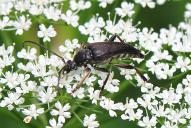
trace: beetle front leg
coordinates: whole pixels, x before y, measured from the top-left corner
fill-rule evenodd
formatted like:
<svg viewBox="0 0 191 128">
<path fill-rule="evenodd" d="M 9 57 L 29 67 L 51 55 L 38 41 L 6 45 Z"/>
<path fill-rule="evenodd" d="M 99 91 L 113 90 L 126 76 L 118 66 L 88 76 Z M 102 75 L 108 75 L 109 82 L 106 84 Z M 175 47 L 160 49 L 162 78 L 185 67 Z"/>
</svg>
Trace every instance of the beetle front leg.
<svg viewBox="0 0 191 128">
<path fill-rule="evenodd" d="M 140 72 L 137 68 L 131 65 L 125 64 L 114 64 L 114 66 L 127 69 L 135 69 L 137 73 L 142 79 L 143 81 L 147 82 L 147 80 Z"/>
<path fill-rule="evenodd" d="M 60 93 L 60 91 L 59 88 L 60 90 L 59 83 L 61 78 L 61 74 L 64 70 L 64 66 L 58 73 L 58 79 L 57 83 L 58 81 L 57 86 L 57 92 Z"/>
<path fill-rule="evenodd" d="M 125 43 L 120 37 L 119 35 L 115 34 L 113 35 L 112 35 L 108 41 L 109 42 L 114 42 L 114 41 L 117 37 L 120 41 L 120 43 Z"/>
<path fill-rule="evenodd" d="M 73 94 L 76 90 L 77 90 L 82 86 L 84 81 L 88 78 L 91 73 L 91 69 L 90 68 L 86 68 L 85 71 L 84 75 L 78 84 L 72 91 Z"/>
</svg>

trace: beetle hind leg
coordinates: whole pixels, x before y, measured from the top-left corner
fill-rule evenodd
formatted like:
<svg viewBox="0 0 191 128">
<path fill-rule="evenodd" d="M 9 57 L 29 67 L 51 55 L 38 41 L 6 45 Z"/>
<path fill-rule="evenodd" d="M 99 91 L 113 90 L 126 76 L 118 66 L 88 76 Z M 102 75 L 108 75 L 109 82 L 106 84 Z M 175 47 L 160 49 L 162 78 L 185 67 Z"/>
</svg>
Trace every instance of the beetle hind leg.
<svg viewBox="0 0 191 128">
<path fill-rule="evenodd" d="M 99 97 L 101 97 L 106 84 L 107 84 L 107 82 L 109 78 L 111 72 L 108 72 L 108 73 L 104 81 L 103 80 L 103 84 L 100 91 Z"/>
<path fill-rule="evenodd" d="M 114 66 L 127 69 L 135 69 L 137 74 L 141 77 L 142 80 L 146 82 L 148 81 L 140 72 L 137 68 L 131 65 L 125 64 L 114 64 Z"/>
</svg>

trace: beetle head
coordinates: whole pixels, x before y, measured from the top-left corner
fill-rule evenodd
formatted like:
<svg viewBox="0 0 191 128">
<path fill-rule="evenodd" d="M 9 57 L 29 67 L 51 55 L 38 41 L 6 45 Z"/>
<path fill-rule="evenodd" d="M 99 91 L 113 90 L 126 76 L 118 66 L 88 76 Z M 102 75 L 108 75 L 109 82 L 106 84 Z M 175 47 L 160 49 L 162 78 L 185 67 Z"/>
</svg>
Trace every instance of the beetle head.
<svg viewBox="0 0 191 128">
<path fill-rule="evenodd" d="M 77 68 L 76 63 L 73 61 L 69 60 L 65 63 L 67 64 L 64 66 L 64 72 L 68 73 L 73 70 L 76 70 Z"/>
</svg>

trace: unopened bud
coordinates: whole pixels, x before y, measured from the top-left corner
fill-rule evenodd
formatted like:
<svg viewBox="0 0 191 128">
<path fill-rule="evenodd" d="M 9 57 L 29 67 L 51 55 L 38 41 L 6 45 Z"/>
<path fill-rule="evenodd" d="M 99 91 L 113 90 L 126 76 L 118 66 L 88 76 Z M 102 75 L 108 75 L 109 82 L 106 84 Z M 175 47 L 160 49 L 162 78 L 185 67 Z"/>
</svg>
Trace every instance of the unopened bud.
<svg viewBox="0 0 191 128">
<path fill-rule="evenodd" d="M 26 116 L 28 117 L 25 117 L 23 121 L 26 123 L 30 123 L 32 119 L 32 117 L 30 116 Z"/>
</svg>

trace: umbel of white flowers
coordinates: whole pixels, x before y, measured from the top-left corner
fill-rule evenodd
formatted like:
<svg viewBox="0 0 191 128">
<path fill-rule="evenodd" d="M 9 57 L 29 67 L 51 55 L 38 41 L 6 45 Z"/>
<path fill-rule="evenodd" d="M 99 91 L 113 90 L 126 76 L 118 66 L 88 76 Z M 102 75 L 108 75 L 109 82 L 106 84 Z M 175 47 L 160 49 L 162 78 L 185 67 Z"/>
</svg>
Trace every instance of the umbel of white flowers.
<svg viewBox="0 0 191 128">
<path fill-rule="evenodd" d="M 81 34 L 88 37 L 87 42 L 105 41 L 112 33 L 118 33 L 125 42 L 138 42 L 133 44 L 144 52 L 148 59 L 130 59 L 132 63 L 145 63 L 145 72 L 144 76 L 151 80 L 151 76 L 159 80 L 169 80 L 180 79 L 180 82 L 174 87 L 160 88 L 159 86 L 144 82 L 135 72 L 135 70 L 119 69 L 121 75 L 133 85 L 140 89 L 141 93 L 139 97 L 133 99 L 127 97 L 125 103 L 116 101 L 106 95 L 99 97 L 100 88 L 107 74 L 95 70 L 90 66 L 92 73 L 88 79 L 84 83 L 85 85 L 72 94 L 71 91 L 79 82 L 83 74 L 83 67 L 64 76 L 60 82 L 59 87 L 67 93 L 59 95 L 56 89 L 58 78 L 58 72 L 64 65 L 63 61 L 55 55 L 48 56 L 48 54 L 38 55 L 35 48 L 23 49 L 19 51 L 12 45 L 5 47 L 4 45 L 0 46 L 0 93 L 1 97 L 0 104 L 1 107 L 7 107 L 9 111 L 14 109 L 21 113 L 25 116 L 24 123 L 30 123 L 32 119 L 37 119 L 37 117 L 48 113 L 49 117 L 49 121 L 48 128 L 60 128 L 74 116 L 79 120 L 84 127 L 92 128 L 102 126 L 96 119 L 96 110 L 91 110 L 85 106 L 78 106 L 84 101 L 89 102 L 96 106 L 100 106 L 103 110 L 107 110 L 110 117 L 115 117 L 119 116 L 123 120 L 135 121 L 140 127 L 154 127 L 159 126 L 163 128 L 170 127 L 177 128 L 183 126 L 191 127 L 190 117 L 191 119 L 191 75 L 188 74 L 191 69 L 190 55 L 186 54 L 191 51 L 191 25 L 189 21 L 191 17 L 191 4 L 186 4 L 185 19 L 177 27 L 161 28 L 160 32 L 156 32 L 152 29 L 145 27 L 142 29 L 138 28 L 139 21 L 137 25 L 133 25 L 133 16 L 136 12 L 137 3 L 144 7 L 154 8 L 157 5 L 165 4 L 166 0 L 136 0 L 131 3 L 123 1 L 115 10 L 116 15 L 112 21 L 109 14 L 106 20 L 102 16 L 94 14 L 88 21 L 79 25 L 80 16 L 79 13 L 86 9 L 91 9 L 92 5 L 92 1 L 78 0 L 70 0 L 68 9 L 65 12 L 60 8 L 64 6 L 64 0 L 25 0 L 17 1 L 11 0 L 9 1 L 1 1 L 0 8 L 0 14 L 2 17 L 0 20 L 0 30 L 5 31 L 10 31 L 15 30 L 17 35 L 22 35 L 24 31 L 28 31 L 35 22 L 31 19 L 36 16 L 41 16 L 51 24 L 46 25 L 42 22 L 39 26 L 37 36 L 47 43 L 58 34 L 51 23 L 60 21 L 73 27 L 78 30 Z M 67 40 L 58 48 L 66 60 L 72 59 L 76 48 L 81 48 L 77 38 L 72 40 Z M 105 92 L 114 93 L 119 93 L 120 84 L 122 85 L 120 81 L 114 77 L 114 72 L 112 72 L 105 87 Z M 98 0 L 98 7 L 105 8 L 116 1 L 113 0 Z M 82 118 L 74 111 L 73 107 L 80 107 L 93 113 L 84 114 Z M 30 104 L 26 104 L 29 94 L 36 100 Z M 98 81 L 99 89 L 94 86 L 94 81 Z M 11 13 L 16 10 L 15 16 Z M 15 51 L 18 55 L 13 55 Z M 181 76 L 185 76 L 183 79 Z"/>
</svg>

